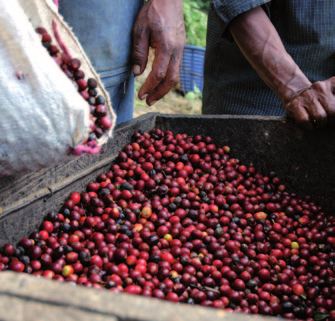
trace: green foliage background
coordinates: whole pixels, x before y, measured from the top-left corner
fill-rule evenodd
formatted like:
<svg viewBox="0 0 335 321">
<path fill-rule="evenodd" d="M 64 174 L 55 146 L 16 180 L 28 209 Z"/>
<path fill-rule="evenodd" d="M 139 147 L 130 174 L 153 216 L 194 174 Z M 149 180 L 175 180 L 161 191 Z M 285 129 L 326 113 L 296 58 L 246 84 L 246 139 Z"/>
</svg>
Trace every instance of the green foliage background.
<svg viewBox="0 0 335 321">
<path fill-rule="evenodd" d="M 206 47 L 207 18 L 207 14 L 210 0 L 183 0 L 184 14 L 186 32 L 187 42 L 188 44 L 201 47 Z"/>
</svg>

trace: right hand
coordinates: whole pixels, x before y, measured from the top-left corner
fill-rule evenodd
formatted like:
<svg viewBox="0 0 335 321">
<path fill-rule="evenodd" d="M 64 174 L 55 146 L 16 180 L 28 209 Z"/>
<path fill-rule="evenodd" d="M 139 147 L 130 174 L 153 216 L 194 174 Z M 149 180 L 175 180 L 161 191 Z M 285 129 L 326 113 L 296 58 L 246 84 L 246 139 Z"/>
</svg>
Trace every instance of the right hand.
<svg viewBox="0 0 335 321">
<path fill-rule="evenodd" d="M 298 126 L 304 129 L 311 130 L 315 128 L 321 128 L 335 124 L 335 76 L 327 80 L 315 82 L 311 86 L 292 98 L 287 104 L 284 104 L 284 108 L 289 118 L 294 119 Z"/>
<path fill-rule="evenodd" d="M 148 58 L 149 47 L 155 48 L 155 58 L 152 66 L 152 70 L 147 79 L 139 91 L 138 95 L 140 99 L 146 99 L 147 104 L 151 106 L 169 92 L 178 81 L 179 69 L 182 60 L 184 44 L 186 40 L 183 13 L 182 0 L 149 0 L 142 8 L 138 16 L 133 29 L 133 51 L 132 55 L 134 66 L 133 70 L 136 77 L 144 71 Z"/>
</svg>

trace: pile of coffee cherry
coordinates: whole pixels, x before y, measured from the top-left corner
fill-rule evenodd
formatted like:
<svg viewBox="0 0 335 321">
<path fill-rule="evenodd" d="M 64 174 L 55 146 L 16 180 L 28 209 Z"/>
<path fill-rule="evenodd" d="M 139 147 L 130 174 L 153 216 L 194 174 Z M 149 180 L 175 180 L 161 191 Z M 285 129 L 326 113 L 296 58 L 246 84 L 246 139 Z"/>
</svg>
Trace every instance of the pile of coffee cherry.
<svg viewBox="0 0 335 321">
<path fill-rule="evenodd" d="M 85 80 L 85 73 L 80 69 L 81 63 L 79 59 L 70 57 L 67 53 L 61 51 L 57 46 L 52 44 L 52 39 L 45 28 L 40 27 L 35 30 L 41 37 L 41 41 L 43 45 L 48 51 L 50 55 L 60 67 L 63 71 L 72 81 L 74 85 L 83 98 L 88 102 L 91 116 L 90 115 L 91 122 L 90 126 L 91 130 L 87 142 L 95 142 L 107 131 L 111 128 L 112 124 L 110 119 L 108 116 L 108 112 L 105 104 L 105 100 L 103 96 L 98 94 L 97 89 L 98 84 L 96 80 L 92 78 Z"/>
<path fill-rule="evenodd" d="M 73 192 L 60 211 L 48 213 L 40 229 L 20 241 L 16 247 L 10 244 L 4 246 L 0 260 L 0 269 L 28 273 L 36 276 L 93 288 L 105 288 L 115 292 L 124 292 L 176 302 L 254 314 L 270 315 L 299 320 L 335 320 L 335 287 L 334 268 L 335 214 L 326 215 L 307 195 L 302 198 L 287 191 L 280 178 L 272 171 L 267 177 L 257 173 L 254 167 L 241 164 L 239 160 L 229 156 L 230 150 L 229 146 L 217 147 L 210 137 L 192 136 L 153 129 L 149 133 L 137 132 L 133 134 L 131 143 L 123 148 L 109 172 L 98 176 L 95 182 L 89 183 L 85 192 Z"/>
</svg>

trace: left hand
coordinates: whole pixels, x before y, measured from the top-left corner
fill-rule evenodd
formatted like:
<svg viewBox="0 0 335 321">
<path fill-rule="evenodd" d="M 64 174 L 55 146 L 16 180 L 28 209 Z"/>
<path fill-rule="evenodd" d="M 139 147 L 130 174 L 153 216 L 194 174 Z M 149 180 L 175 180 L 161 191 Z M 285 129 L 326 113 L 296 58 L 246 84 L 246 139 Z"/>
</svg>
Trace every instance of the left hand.
<svg viewBox="0 0 335 321">
<path fill-rule="evenodd" d="M 186 38 L 183 14 L 182 0 L 149 0 L 143 7 L 139 13 L 133 29 L 133 50 L 132 54 L 133 64 L 133 71 L 136 76 L 142 74 L 146 67 L 149 53 L 149 46 L 155 49 L 155 57 L 151 72 L 140 90 L 138 95 L 140 99 L 146 99 L 147 104 L 150 106 L 160 99 L 172 89 L 178 81 L 179 71 L 183 53 Z"/>
<path fill-rule="evenodd" d="M 335 77 L 322 81 L 315 82 L 311 86 L 295 96 L 286 104 L 284 104 L 284 108 L 289 118 L 294 119 L 297 124 L 304 129 L 311 130 L 315 128 L 322 128 L 328 126 L 334 126 L 335 122 L 335 98 L 334 94 L 335 90 Z"/>
</svg>

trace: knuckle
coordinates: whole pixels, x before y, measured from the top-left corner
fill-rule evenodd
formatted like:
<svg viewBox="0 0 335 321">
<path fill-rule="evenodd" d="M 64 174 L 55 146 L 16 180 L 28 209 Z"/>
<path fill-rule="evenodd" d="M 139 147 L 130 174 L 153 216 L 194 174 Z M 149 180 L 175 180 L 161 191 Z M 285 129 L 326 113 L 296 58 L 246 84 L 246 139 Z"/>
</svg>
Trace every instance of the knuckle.
<svg viewBox="0 0 335 321">
<path fill-rule="evenodd" d="M 165 47 L 168 52 L 172 52 L 175 48 L 176 46 L 176 41 L 175 43 L 174 39 L 168 39 L 165 44 Z"/>
<path fill-rule="evenodd" d="M 308 116 L 308 115 L 303 113 L 298 110 L 291 110 L 291 115 L 297 125 L 301 128 L 307 128 L 311 126 L 310 120 Z"/>
<path fill-rule="evenodd" d="M 177 83 L 178 82 L 178 78 L 176 75 L 174 76 L 170 79 L 169 79 L 168 83 L 170 87 L 174 87 Z"/>
<path fill-rule="evenodd" d="M 298 98 L 297 98 L 293 100 L 288 104 L 284 105 L 284 108 L 288 117 L 294 119 L 297 111 L 299 109 Z"/>
<path fill-rule="evenodd" d="M 143 57 L 144 55 L 143 51 L 138 48 L 134 47 L 133 52 L 132 50 L 132 54 L 133 58 L 137 57 L 135 58 Z"/>
<path fill-rule="evenodd" d="M 178 50 L 184 47 L 184 39 L 179 39 L 175 42 L 175 46 L 174 46 L 176 50 Z"/>
<path fill-rule="evenodd" d="M 166 77 L 166 71 L 160 70 L 155 73 L 155 78 L 159 80 L 160 81 L 164 80 Z"/>
<path fill-rule="evenodd" d="M 146 59 L 146 55 L 143 51 L 138 48 L 134 48 L 132 52 L 132 62 L 135 63 L 142 64 Z"/>
<path fill-rule="evenodd" d="M 318 81 L 317 81 L 313 83 L 312 86 L 317 87 L 322 86 L 322 83 L 324 82 Z"/>
<path fill-rule="evenodd" d="M 312 88 L 315 89 L 323 90 L 325 87 L 325 83 L 321 81 L 318 81 L 312 84 Z"/>
<path fill-rule="evenodd" d="M 148 37 L 148 31 L 146 27 L 142 24 L 139 24 L 134 26 L 132 32 L 133 40 L 133 44 L 136 45 L 140 45 L 143 40 L 144 39 Z"/>
<path fill-rule="evenodd" d="M 332 108 L 331 104 L 332 105 L 328 98 L 327 97 L 323 97 L 322 101 L 321 99 L 320 101 L 323 108 L 327 111 L 331 109 Z"/>
</svg>

